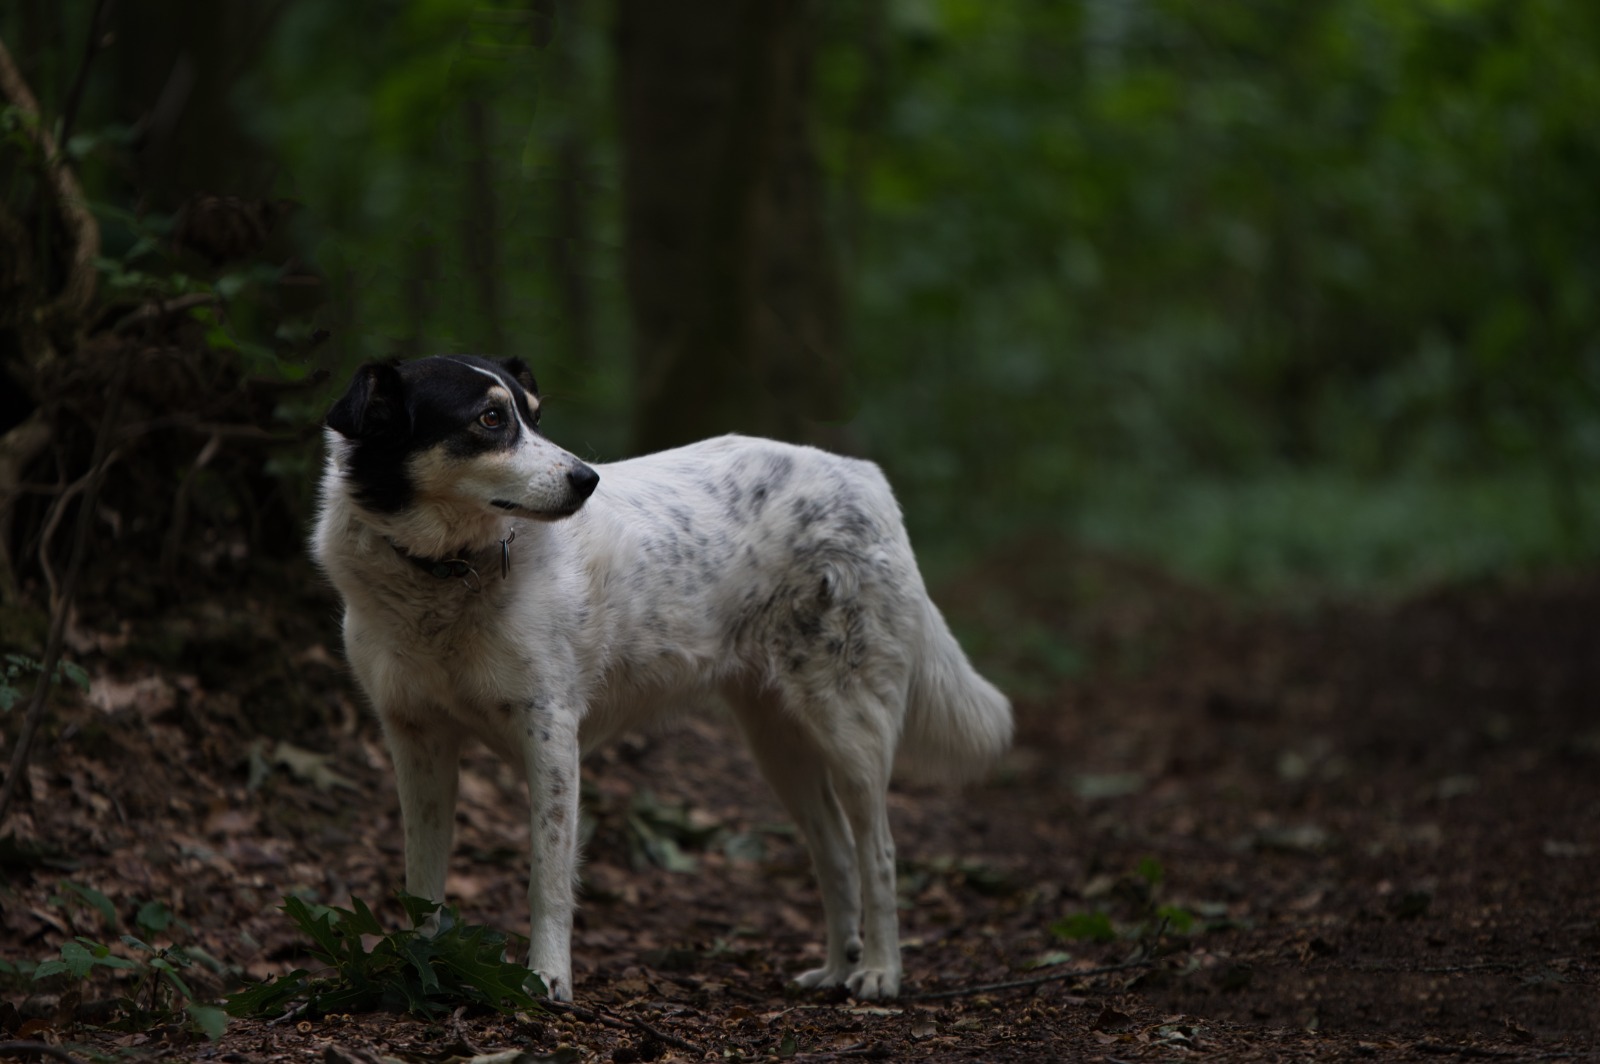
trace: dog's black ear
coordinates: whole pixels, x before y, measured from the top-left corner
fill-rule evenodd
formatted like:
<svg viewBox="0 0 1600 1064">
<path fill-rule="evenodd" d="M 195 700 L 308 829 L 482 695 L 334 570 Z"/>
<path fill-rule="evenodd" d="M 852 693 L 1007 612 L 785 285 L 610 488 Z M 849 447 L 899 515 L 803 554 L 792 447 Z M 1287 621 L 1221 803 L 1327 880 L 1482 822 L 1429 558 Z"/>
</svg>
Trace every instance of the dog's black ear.
<svg viewBox="0 0 1600 1064">
<path fill-rule="evenodd" d="M 514 358 L 499 359 L 499 365 L 512 375 L 525 390 L 531 395 L 537 397 L 539 392 L 536 380 L 532 372 L 520 359 Z"/>
<path fill-rule="evenodd" d="M 369 439 L 403 432 L 407 419 L 404 397 L 404 386 L 396 362 L 376 362 L 364 365 L 358 370 L 345 394 L 332 406 L 326 417 L 326 424 L 348 439 Z"/>
</svg>

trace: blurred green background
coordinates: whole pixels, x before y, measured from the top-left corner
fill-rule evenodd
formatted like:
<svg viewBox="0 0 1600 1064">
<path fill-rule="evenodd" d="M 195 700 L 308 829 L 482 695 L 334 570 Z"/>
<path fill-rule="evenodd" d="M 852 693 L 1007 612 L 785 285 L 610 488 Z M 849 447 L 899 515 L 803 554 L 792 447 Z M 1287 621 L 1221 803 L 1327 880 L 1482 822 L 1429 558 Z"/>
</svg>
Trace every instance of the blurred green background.
<svg viewBox="0 0 1600 1064">
<path fill-rule="evenodd" d="M 825 405 L 812 405 L 800 435 L 869 456 L 887 468 L 933 575 L 1037 533 L 1144 558 L 1199 580 L 1268 595 L 1316 590 L 1397 593 L 1436 581 L 1593 564 L 1600 511 L 1600 5 L 1573 0 L 870 0 L 859 4 L 788 4 L 766 39 L 795 65 L 804 147 L 820 178 L 812 195 L 826 231 L 824 272 L 839 296 Z M 582 456 L 609 461 L 639 447 L 650 336 L 641 336 L 630 198 L 642 184 L 628 63 L 655 44 L 638 3 L 244 0 L 206 7 L 156 0 L 110 11 L 116 30 L 86 80 L 68 148 L 104 229 L 105 285 L 209 284 L 228 298 L 225 338 L 257 371 L 295 378 L 322 366 L 341 379 L 359 360 L 455 351 L 518 355 L 534 366 L 548 400 L 547 432 Z M 21 0 L 0 13 L 0 31 L 50 116 L 68 108 L 97 6 L 87 0 Z M 241 266 L 187 267 L 169 248 L 184 202 L 200 192 L 277 204 L 271 248 Z M 718 369 L 689 352 L 651 387 L 690 396 Z M 745 20 L 703 67 L 772 54 L 744 41 Z M 332 384 L 277 411 L 288 422 L 317 416 Z M 320 279 L 313 297 L 287 298 L 281 281 L 287 269 Z M 305 486 L 317 464 L 279 454 L 274 470 Z M 726 16 L 714 5 L 681 7 L 679 22 Z M 680 60 L 680 88 L 700 86 L 700 60 Z M 696 423 L 704 435 L 739 427 L 710 413 Z"/>
</svg>

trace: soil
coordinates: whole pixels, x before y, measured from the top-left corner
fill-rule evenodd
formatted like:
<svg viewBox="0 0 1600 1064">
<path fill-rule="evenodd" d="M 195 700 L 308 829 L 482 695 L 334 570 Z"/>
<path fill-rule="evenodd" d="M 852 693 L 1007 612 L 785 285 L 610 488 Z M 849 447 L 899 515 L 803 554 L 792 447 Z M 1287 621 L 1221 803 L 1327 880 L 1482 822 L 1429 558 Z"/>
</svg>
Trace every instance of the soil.
<svg viewBox="0 0 1600 1064">
<path fill-rule="evenodd" d="M 93 1054 L 232 1062 L 449 1060 L 522 1049 L 530 1060 L 849 1059 L 965 1060 L 1594 1059 L 1600 1055 L 1600 576 L 1454 587 L 1398 602 L 1245 606 L 1119 560 L 1026 543 L 942 588 L 937 596 L 986 670 L 1016 698 L 1017 747 L 988 782 L 957 792 L 907 782 L 891 798 L 901 871 L 906 996 L 882 1005 L 787 989 L 785 976 L 819 960 L 820 908 L 804 855 L 726 721 L 715 711 L 621 743 L 585 765 L 589 842 L 574 950 L 577 1009 L 509 1017 L 468 1011 L 433 1022 L 385 1013 L 233 1021 L 215 1042 L 179 1022 L 129 1024 L 114 1002 L 138 989 L 113 971 L 74 985 L 6 976 L 0 1034 Z M 113 944 L 147 902 L 161 901 L 179 918 L 157 940 L 201 949 L 218 963 L 184 972 L 199 998 L 310 963 L 305 939 L 278 908 L 286 894 L 340 906 L 356 895 L 397 925 L 401 858 L 397 805 L 381 740 L 338 659 L 336 605 L 301 571 L 265 590 L 200 602 L 158 622 L 129 625 L 110 609 L 78 618 L 73 656 L 91 670 L 92 694 L 59 701 L 29 769 L 29 792 L 0 831 L 0 959 L 45 961 L 75 934 Z M 526 928 L 524 800 L 510 771 L 476 751 L 466 762 L 450 891 L 464 918 L 515 933 Z M 64 883 L 93 888 L 112 900 L 119 928 Z M 314 589 L 284 602 L 284 586 Z"/>
</svg>

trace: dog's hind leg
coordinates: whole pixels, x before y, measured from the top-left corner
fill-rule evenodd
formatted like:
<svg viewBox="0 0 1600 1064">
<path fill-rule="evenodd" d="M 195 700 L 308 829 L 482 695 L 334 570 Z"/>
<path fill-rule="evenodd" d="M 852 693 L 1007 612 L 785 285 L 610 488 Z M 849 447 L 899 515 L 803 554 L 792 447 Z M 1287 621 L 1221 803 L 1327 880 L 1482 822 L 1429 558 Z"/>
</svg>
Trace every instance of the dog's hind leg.
<svg viewBox="0 0 1600 1064">
<path fill-rule="evenodd" d="M 846 982 L 855 997 L 868 1000 L 893 998 L 898 995 L 901 975 L 896 884 L 895 851 L 888 818 L 887 791 L 893 760 L 893 735 L 874 726 L 885 722 L 888 716 L 871 708 L 850 707 L 858 727 L 830 734 L 827 750 L 829 775 L 853 834 L 862 887 L 863 949 L 861 960 Z"/>
<path fill-rule="evenodd" d="M 445 900 L 445 883 L 453 834 L 454 814 L 458 789 L 460 738 L 451 728 L 432 727 L 411 716 L 382 714 L 387 743 L 395 772 L 403 825 L 407 892 L 442 904 Z M 435 916 L 426 926 L 436 929 L 440 921 Z"/>
<path fill-rule="evenodd" d="M 829 779 L 826 762 L 812 738 L 789 717 L 776 694 L 769 692 L 729 692 L 728 699 L 760 769 L 799 829 L 812 858 L 820 889 L 826 924 L 826 957 L 824 966 L 801 973 L 794 982 L 805 989 L 844 985 L 861 962 L 863 948 L 859 930 L 861 897 L 854 842 L 849 824 Z"/>
</svg>

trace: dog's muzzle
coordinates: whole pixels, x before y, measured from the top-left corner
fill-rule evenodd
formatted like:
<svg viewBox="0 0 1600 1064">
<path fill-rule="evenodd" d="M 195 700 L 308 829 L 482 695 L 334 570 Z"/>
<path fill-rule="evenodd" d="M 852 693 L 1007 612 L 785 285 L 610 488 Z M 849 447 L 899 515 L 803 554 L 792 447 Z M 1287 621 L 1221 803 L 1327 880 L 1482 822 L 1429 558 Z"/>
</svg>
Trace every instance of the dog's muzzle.
<svg viewBox="0 0 1600 1064">
<path fill-rule="evenodd" d="M 577 512 L 594 492 L 600 480 L 598 473 L 589 466 L 581 464 L 566 473 L 570 496 L 561 506 L 540 510 L 534 510 L 517 502 L 501 499 L 490 500 L 490 505 L 503 510 L 536 518 L 549 519 L 567 517 Z"/>
</svg>

